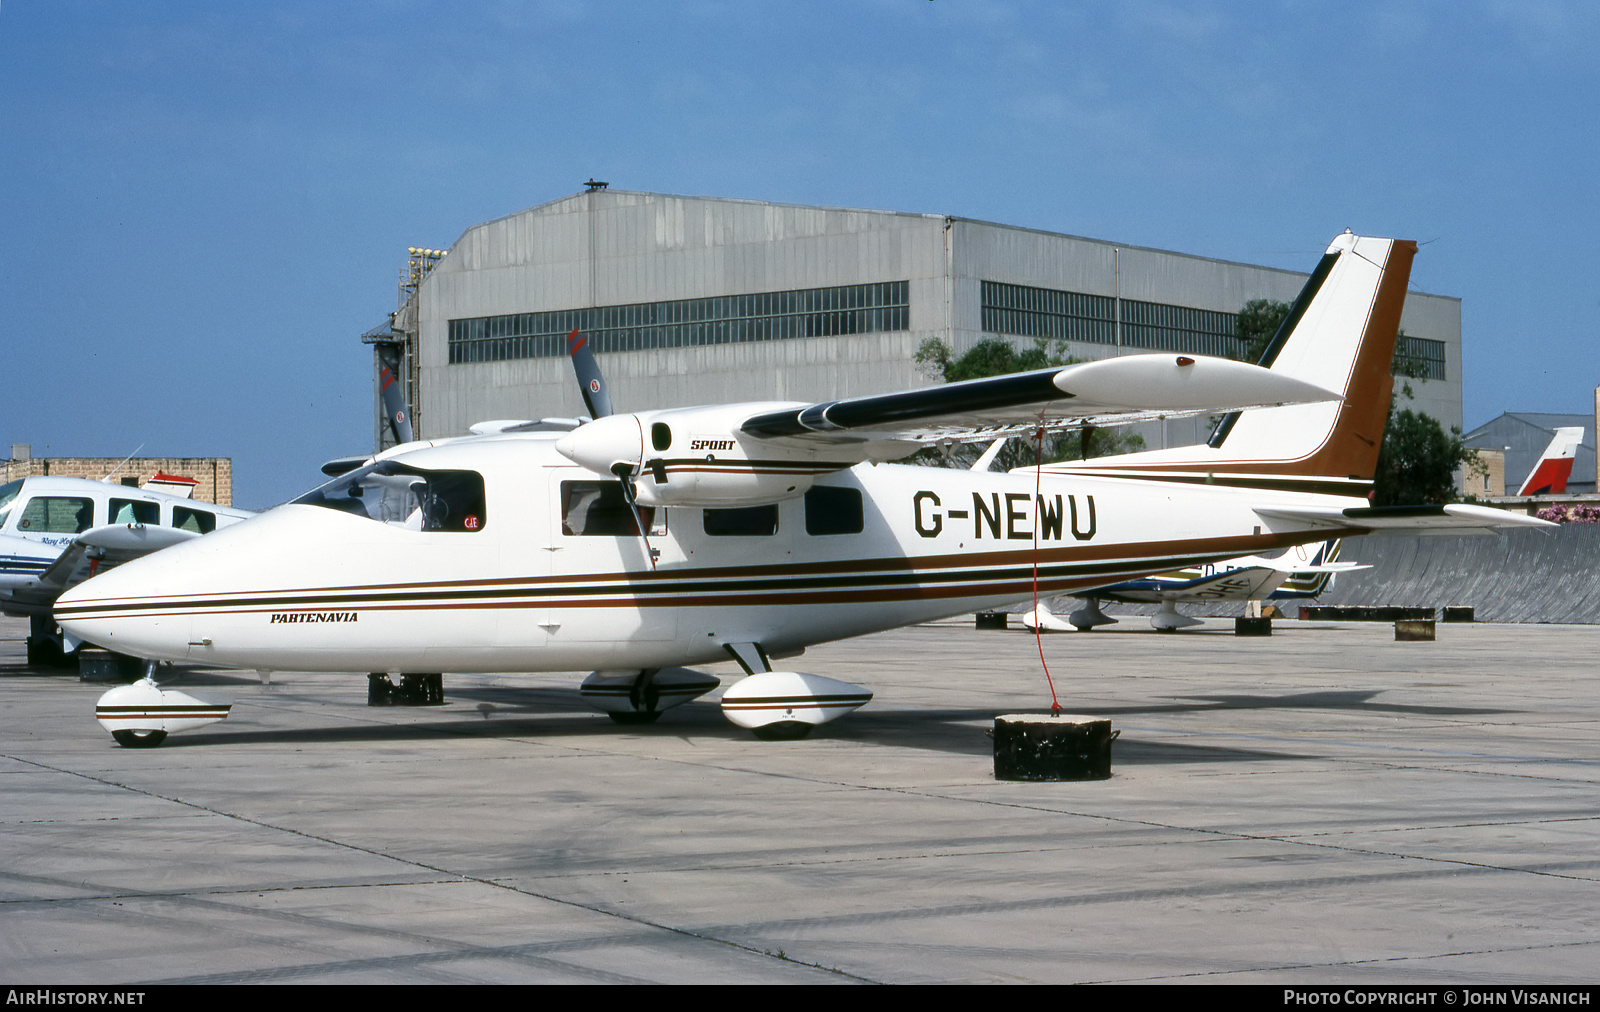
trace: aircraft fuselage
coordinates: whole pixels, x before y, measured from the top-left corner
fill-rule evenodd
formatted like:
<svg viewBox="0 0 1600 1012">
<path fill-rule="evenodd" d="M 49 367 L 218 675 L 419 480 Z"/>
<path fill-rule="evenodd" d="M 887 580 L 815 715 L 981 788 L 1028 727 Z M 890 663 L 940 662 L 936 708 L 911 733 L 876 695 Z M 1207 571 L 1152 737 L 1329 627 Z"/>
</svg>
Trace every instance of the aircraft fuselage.
<svg viewBox="0 0 1600 1012">
<path fill-rule="evenodd" d="M 63 595 L 57 610 L 62 626 L 82 638 L 134 656 L 268 670 L 381 671 L 516 671 L 625 670 L 726 660 L 724 644 L 757 643 L 778 657 L 817 643 L 1024 601 L 1036 591 L 1042 596 L 1077 591 L 1157 572 L 1318 540 L 1327 533 L 1254 513 L 1260 505 L 1360 505 L 1340 497 L 1061 475 L 1002 474 L 887 464 L 864 464 L 819 478 L 811 492 L 770 506 L 736 510 L 673 506 L 645 513 L 655 566 L 614 481 L 607 482 L 556 453 L 548 434 L 470 438 L 404 454 L 393 460 L 422 475 L 448 475 L 437 524 L 422 520 L 423 506 L 385 523 L 370 515 L 383 488 L 307 497 L 207 537 L 119 567 Z"/>
</svg>

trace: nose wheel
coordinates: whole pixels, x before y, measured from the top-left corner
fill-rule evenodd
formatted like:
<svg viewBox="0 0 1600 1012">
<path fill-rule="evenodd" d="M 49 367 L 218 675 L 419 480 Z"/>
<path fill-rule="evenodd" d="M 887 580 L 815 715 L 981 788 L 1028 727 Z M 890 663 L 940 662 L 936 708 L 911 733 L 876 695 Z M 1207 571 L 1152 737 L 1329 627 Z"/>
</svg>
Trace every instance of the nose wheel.
<svg viewBox="0 0 1600 1012">
<path fill-rule="evenodd" d="M 112 732 L 112 736 L 119 745 L 126 748 L 153 748 L 159 746 L 167 737 L 167 732 L 163 730 L 144 730 L 120 729 Z"/>
</svg>

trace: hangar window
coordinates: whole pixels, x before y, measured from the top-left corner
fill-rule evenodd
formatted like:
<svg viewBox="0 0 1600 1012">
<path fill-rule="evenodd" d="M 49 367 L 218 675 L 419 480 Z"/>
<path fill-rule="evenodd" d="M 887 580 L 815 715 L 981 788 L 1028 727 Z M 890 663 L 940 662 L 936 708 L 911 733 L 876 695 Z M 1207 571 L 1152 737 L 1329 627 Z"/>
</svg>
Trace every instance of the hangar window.
<svg viewBox="0 0 1600 1012">
<path fill-rule="evenodd" d="M 473 533 L 482 529 L 486 521 L 484 485 L 481 475 L 472 471 L 429 471 L 390 461 L 378 461 L 341 476 L 292 501 L 296 503 L 319 506 L 357 515 L 408 530 Z"/>
<path fill-rule="evenodd" d="M 861 491 L 855 488 L 826 486 L 814 486 L 805 494 L 804 501 L 807 534 L 814 535 L 860 534 L 864 529 L 862 497 Z"/>
<path fill-rule="evenodd" d="M 981 285 L 982 328 L 985 332 L 1113 345 L 1118 339 L 1119 300 L 1111 297 L 985 281 Z M 1235 314 L 1123 298 L 1120 302 L 1121 343 L 1126 347 L 1178 351 L 1225 357 L 1237 351 Z"/>
<path fill-rule="evenodd" d="M 1442 341 L 1412 337 L 1403 333 L 1398 336 L 1392 371 L 1396 375 L 1419 379 L 1442 380 L 1446 379 L 1445 360 L 1445 345 Z"/>
<path fill-rule="evenodd" d="M 909 283 L 903 280 L 848 286 L 601 307 L 448 321 L 449 361 L 453 364 L 564 356 L 566 335 L 577 328 L 596 352 L 630 351 L 909 330 Z"/>
<path fill-rule="evenodd" d="M 776 534 L 778 527 L 778 504 L 744 508 L 704 509 L 703 531 L 709 536 L 770 536 Z"/>
<path fill-rule="evenodd" d="M 1116 344 L 1120 317 L 1120 340 L 1124 347 L 1230 357 L 1238 355 L 1237 314 L 1129 299 L 1118 300 L 1112 297 L 986 281 L 981 282 L 981 326 L 985 333 L 1033 337 L 1101 344 Z M 1395 370 L 1398 375 L 1441 380 L 1445 378 L 1445 347 L 1444 342 L 1401 335 L 1396 347 Z"/>
</svg>

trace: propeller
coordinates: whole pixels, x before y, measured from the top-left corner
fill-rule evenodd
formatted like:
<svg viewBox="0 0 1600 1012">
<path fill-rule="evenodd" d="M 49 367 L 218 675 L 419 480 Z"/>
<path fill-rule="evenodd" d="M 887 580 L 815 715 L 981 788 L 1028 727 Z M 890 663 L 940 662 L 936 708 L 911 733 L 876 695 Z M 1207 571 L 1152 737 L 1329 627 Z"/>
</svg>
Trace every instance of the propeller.
<svg viewBox="0 0 1600 1012">
<path fill-rule="evenodd" d="M 414 434 L 407 412 L 403 385 L 398 380 L 401 364 L 400 344 L 392 342 L 383 342 L 375 345 L 379 363 L 381 395 L 386 419 L 395 440 L 401 444 L 413 441 Z"/>
<path fill-rule="evenodd" d="M 579 385 L 580 393 L 592 419 L 599 419 L 613 415 L 613 410 L 606 385 L 593 352 L 575 327 L 568 336 L 567 347 Z M 656 560 L 659 552 L 650 545 L 648 526 L 643 520 L 637 501 L 634 483 L 637 473 L 632 465 L 619 461 L 611 469 L 619 480 L 624 498 L 632 514 L 646 550 L 646 556 L 653 570 L 656 566 Z"/>
<path fill-rule="evenodd" d="M 567 347 L 579 385 L 582 398 L 592 418 L 597 419 L 611 415 L 613 410 L 608 391 L 592 350 L 585 339 L 580 336 L 578 329 L 574 328 L 568 336 Z"/>
</svg>

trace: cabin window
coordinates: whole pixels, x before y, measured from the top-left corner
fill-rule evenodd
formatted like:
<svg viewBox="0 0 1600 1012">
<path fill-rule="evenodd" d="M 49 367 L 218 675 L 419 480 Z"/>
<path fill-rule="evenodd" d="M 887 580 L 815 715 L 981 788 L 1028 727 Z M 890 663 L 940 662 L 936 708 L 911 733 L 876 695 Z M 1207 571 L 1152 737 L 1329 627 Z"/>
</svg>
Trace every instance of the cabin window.
<svg viewBox="0 0 1600 1012">
<path fill-rule="evenodd" d="M 862 497 L 861 491 L 855 488 L 826 486 L 813 486 L 804 496 L 806 530 L 809 535 L 838 535 L 862 533 L 864 527 Z"/>
<path fill-rule="evenodd" d="M 175 506 L 173 510 L 172 521 L 172 527 L 202 534 L 210 533 L 216 529 L 216 515 L 210 512 L 185 507 Z"/>
<path fill-rule="evenodd" d="M 717 509 L 709 508 L 704 510 L 704 532 L 710 536 L 770 536 L 776 534 L 778 527 L 778 504 L 744 508 Z"/>
<path fill-rule="evenodd" d="M 159 524 L 159 503 L 113 498 L 110 502 L 110 524 L 134 524 L 155 525 Z"/>
<path fill-rule="evenodd" d="M 562 481 L 561 488 L 562 534 L 572 536 L 639 537 L 639 527 L 625 498 L 620 481 Z M 667 533 L 665 510 L 658 512 L 652 507 L 640 506 L 638 510 L 640 518 L 649 529 L 651 536 L 663 536 Z"/>
<path fill-rule="evenodd" d="M 17 530 L 31 533 L 81 533 L 93 526 L 93 500 L 88 498 L 39 496 L 29 500 L 26 504 L 17 525 Z"/>
<path fill-rule="evenodd" d="M 481 475 L 472 471 L 431 471 L 385 459 L 352 471 L 292 501 L 332 509 L 414 531 L 476 533 L 486 524 L 485 493 Z"/>
</svg>

